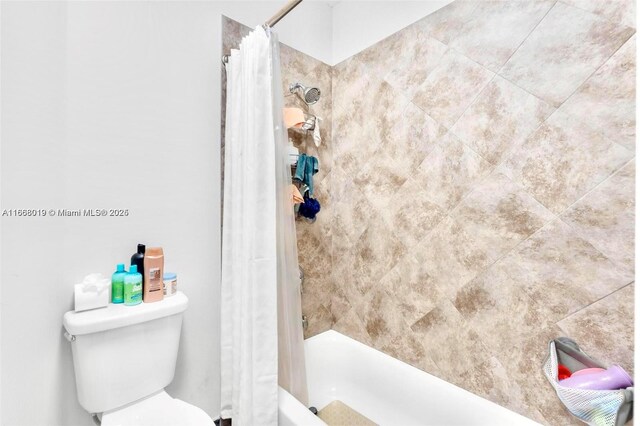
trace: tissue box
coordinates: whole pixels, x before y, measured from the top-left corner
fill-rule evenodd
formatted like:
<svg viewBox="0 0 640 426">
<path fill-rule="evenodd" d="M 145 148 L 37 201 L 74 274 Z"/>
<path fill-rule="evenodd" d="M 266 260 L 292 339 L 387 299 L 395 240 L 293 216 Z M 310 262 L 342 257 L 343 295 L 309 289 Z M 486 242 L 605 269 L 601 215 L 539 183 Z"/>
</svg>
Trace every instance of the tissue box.
<svg viewBox="0 0 640 426">
<path fill-rule="evenodd" d="M 74 286 L 75 311 L 77 312 L 89 310 L 108 306 L 111 298 L 111 281 L 100 274 L 90 274 L 84 278 L 83 282 Z"/>
</svg>

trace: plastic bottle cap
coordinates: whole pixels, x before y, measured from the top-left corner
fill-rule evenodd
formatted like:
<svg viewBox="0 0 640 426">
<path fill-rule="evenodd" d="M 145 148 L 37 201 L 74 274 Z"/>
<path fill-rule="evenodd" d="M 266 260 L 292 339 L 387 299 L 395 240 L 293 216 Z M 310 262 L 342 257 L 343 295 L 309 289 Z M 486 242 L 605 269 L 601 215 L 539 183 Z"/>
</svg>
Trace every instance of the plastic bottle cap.
<svg viewBox="0 0 640 426">
<path fill-rule="evenodd" d="M 125 270 L 125 265 L 123 264 L 117 264 L 117 272 L 124 272 Z"/>
<path fill-rule="evenodd" d="M 177 274 L 173 272 L 165 272 L 163 275 L 163 280 L 172 280 L 177 278 Z"/>
<path fill-rule="evenodd" d="M 137 265 L 132 265 L 131 264 L 129 273 L 135 273 L 139 272 L 137 270 Z"/>
<path fill-rule="evenodd" d="M 137 253 L 144 254 L 146 249 L 146 246 L 143 244 L 138 244 L 137 249 Z"/>
</svg>

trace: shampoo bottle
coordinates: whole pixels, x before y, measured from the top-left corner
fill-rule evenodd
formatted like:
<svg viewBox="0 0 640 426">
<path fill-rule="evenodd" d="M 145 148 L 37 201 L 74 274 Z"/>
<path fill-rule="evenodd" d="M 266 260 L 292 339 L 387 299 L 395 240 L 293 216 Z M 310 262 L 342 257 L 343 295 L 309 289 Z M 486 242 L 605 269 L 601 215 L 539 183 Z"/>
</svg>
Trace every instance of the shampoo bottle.
<svg viewBox="0 0 640 426">
<path fill-rule="evenodd" d="M 137 265 L 131 265 L 129 273 L 127 273 L 124 279 L 124 305 L 131 306 L 139 304 L 142 302 L 142 275 L 137 272 Z"/>
<path fill-rule="evenodd" d="M 124 283 L 126 272 L 123 264 L 118 264 L 117 269 L 112 275 L 112 298 L 111 302 L 115 304 L 124 303 Z"/>
<path fill-rule="evenodd" d="M 146 250 L 144 261 L 144 274 L 143 299 L 145 303 L 161 301 L 164 297 L 163 292 L 163 279 L 164 259 L 162 247 L 151 247 Z"/>
<path fill-rule="evenodd" d="M 144 283 L 144 262 L 145 250 L 146 248 L 144 244 L 138 244 L 137 248 L 137 252 L 132 255 L 131 260 L 131 265 L 136 265 L 138 273 L 142 274 Z"/>
</svg>

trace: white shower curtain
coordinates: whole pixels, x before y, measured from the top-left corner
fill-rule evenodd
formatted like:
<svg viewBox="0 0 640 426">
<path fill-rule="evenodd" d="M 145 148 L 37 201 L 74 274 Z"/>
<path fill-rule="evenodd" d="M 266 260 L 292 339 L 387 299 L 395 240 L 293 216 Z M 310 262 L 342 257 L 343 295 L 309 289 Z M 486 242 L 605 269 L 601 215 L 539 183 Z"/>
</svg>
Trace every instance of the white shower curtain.
<svg viewBox="0 0 640 426">
<path fill-rule="evenodd" d="M 278 383 L 306 404 L 307 398 L 295 228 L 290 188 L 291 172 L 288 163 L 287 138 L 282 119 L 282 94 L 279 65 L 279 49 L 276 34 L 258 27 L 243 39 L 239 50 L 232 50 L 227 67 L 227 101 L 225 145 L 221 315 L 221 418 L 233 418 L 233 426 L 276 425 L 278 409 Z"/>
</svg>

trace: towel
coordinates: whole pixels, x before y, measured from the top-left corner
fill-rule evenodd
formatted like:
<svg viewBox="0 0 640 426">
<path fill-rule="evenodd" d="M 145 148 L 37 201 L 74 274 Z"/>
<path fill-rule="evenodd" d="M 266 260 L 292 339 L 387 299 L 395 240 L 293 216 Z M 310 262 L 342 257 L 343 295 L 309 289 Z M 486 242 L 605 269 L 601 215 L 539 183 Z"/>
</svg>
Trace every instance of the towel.
<svg viewBox="0 0 640 426">
<path fill-rule="evenodd" d="M 304 122 L 305 124 L 305 118 L 304 113 L 301 109 L 297 108 L 284 108 L 283 114 L 284 118 L 285 126 L 287 128 L 297 127 L 301 127 Z"/>
<path fill-rule="evenodd" d="M 322 118 L 317 116 L 316 115 L 315 121 L 315 125 L 313 133 L 313 139 L 316 146 L 317 147 L 319 147 L 321 143 L 320 124 L 322 122 Z"/>
<path fill-rule="evenodd" d="M 291 184 L 292 199 L 294 204 L 298 204 L 304 202 L 304 199 L 302 195 L 298 189 L 294 184 Z"/>
<path fill-rule="evenodd" d="M 298 158 L 297 166 L 296 171 L 294 178 L 308 186 L 309 190 L 309 195 L 313 197 L 313 175 L 318 172 L 319 164 L 318 159 L 312 156 L 308 156 L 304 154 L 300 154 Z"/>
</svg>

